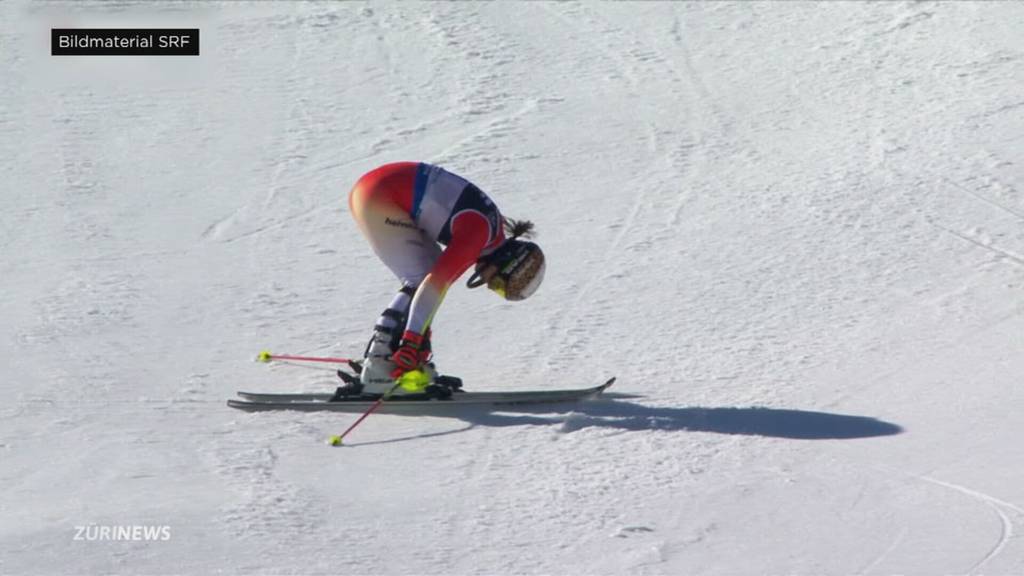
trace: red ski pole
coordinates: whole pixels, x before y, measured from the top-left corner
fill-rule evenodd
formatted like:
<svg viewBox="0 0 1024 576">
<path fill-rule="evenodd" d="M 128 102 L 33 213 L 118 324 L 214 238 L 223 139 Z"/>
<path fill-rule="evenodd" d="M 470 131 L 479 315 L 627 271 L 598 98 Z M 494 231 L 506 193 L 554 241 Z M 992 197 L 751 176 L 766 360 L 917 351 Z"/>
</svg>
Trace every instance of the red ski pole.
<svg viewBox="0 0 1024 576">
<path fill-rule="evenodd" d="M 379 408 L 383 403 L 389 399 L 400 386 L 404 386 L 410 389 L 416 389 L 421 390 L 426 388 L 429 383 L 429 378 L 425 373 L 420 370 L 413 370 L 404 374 L 396 380 L 394 385 L 382 396 L 370 406 L 362 416 L 358 419 L 347 429 L 342 434 L 330 437 L 328 443 L 332 446 L 341 446 L 344 438 L 371 414 Z"/>
<path fill-rule="evenodd" d="M 318 357 L 273 354 L 268 351 L 261 351 L 257 357 L 257 361 L 264 363 L 283 360 L 298 361 L 329 363 L 334 363 L 347 364 L 352 360 L 346 358 Z"/>
<path fill-rule="evenodd" d="M 344 438 L 371 414 L 379 408 L 383 402 L 387 400 L 401 385 L 401 380 L 395 382 L 393 387 L 389 390 L 369 407 L 365 413 L 359 418 L 347 429 L 342 434 L 329 437 L 329 444 L 332 446 L 341 446 Z"/>
</svg>

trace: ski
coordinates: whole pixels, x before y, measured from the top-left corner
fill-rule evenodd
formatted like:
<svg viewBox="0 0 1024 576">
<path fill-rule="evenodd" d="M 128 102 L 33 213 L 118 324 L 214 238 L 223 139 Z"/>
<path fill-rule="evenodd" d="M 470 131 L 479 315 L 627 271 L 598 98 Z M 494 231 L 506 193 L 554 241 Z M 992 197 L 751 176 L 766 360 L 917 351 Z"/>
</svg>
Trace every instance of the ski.
<svg viewBox="0 0 1024 576">
<path fill-rule="evenodd" d="M 588 388 L 530 391 L 494 392 L 459 392 L 447 399 L 424 399 L 412 400 L 399 397 L 384 402 L 377 412 L 383 413 L 413 413 L 447 411 L 461 407 L 510 408 L 541 404 L 570 403 L 597 397 L 615 382 L 615 377 L 601 385 Z M 363 412 L 373 404 L 375 400 L 356 398 L 330 402 L 331 393 L 283 394 L 241 392 L 237 394 L 243 399 L 228 399 L 227 406 L 246 411 L 270 411 L 283 410 L 304 411 Z"/>
</svg>

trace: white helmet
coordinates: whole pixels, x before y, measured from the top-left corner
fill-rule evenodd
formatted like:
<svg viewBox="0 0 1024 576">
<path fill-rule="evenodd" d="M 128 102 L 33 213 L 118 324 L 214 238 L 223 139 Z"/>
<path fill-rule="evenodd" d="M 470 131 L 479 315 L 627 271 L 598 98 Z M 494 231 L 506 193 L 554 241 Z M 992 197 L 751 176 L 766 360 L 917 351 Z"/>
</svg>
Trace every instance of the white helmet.
<svg viewBox="0 0 1024 576">
<path fill-rule="evenodd" d="M 534 243 L 513 238 L 506 241 L 494 253 L 480 260 L 476 270 L 467 283 L 468 287 L 475 288 L 486 283 L 487 287 L 509 301 L 525 300 L 535 292 L 543 281 L 545 269 L 545 257 L 539 246 Z M 492 267 L 494 271 L 489 280 L 484 280 L 483 272 Z"/>
</svg>

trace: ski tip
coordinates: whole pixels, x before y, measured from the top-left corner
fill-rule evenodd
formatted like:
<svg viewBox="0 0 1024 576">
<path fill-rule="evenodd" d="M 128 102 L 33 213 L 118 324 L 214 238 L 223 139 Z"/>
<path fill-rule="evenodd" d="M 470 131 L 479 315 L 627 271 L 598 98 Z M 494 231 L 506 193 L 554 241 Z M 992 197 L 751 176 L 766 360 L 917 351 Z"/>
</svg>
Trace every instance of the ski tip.
<svg viewBox="0 0 1024 576">
<path fill-rule="evenodd" d="M 616 380 L 616 377 L 612 377 L 601 385 L 591 389 L 591 391 L 586 397 L 591 399 L 599 397 L 611 386 L 613 385 Z"/>
</svg>

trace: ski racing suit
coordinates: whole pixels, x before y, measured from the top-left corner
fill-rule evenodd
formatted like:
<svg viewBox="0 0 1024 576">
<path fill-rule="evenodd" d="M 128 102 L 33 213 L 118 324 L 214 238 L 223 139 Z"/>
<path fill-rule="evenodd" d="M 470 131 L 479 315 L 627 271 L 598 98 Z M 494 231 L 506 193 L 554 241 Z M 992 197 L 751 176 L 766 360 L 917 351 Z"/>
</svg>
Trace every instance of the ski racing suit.
<svg viewBox="0 0 1024 576">
<path fill-rule="evenodd" d="M 403 284 L 377 322 L 376 329 L 400 336 L 403 330 L 424 337 L 449 287 L 481 257 L 493 253 L 505 240 L 501 214 L 491 199 L 472 183 L 439 167 L 425 163 L 401 162 L 381 166 L 362 176 L 353 187 L 349 199 L 351 213 L 376 254 Z"/>
</svg>

